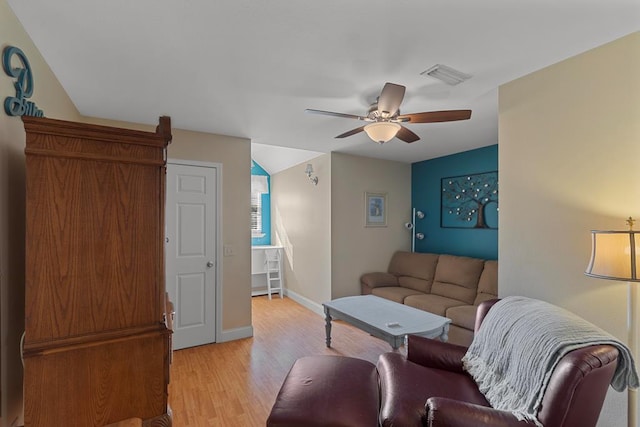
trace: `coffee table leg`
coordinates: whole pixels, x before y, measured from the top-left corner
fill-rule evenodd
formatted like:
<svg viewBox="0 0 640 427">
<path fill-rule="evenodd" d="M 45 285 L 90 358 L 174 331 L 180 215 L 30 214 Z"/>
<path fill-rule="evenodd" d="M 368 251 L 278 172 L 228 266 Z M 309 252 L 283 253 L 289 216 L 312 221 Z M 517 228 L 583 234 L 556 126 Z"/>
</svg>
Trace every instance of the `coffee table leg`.
<svg viewBox="0 0 640 427">
<path fill-rule="evenodd" d="M 329 349 L 331 346 L 331 323 L 332 319 L 328 307 L 324 307 L 325 315 L 325 319 L 326 341 L 326 345 Z"/>
<path fill-rule="evenodd" d="M 393 337 L 390 341 L 389 343 L 391 344 L 393 351 L 397 351 L 402 342 L 406 336 L 405 334 L 405 336 L 397 337 Z"/>
<path fill-rule="evenodd" d="M 443 342 L 447 342 L 448 340 L 448 336 L 449 324 L 446 324 L 443 328 L 442 334 L 440 336 L 440 340 Z"/>
</svg>

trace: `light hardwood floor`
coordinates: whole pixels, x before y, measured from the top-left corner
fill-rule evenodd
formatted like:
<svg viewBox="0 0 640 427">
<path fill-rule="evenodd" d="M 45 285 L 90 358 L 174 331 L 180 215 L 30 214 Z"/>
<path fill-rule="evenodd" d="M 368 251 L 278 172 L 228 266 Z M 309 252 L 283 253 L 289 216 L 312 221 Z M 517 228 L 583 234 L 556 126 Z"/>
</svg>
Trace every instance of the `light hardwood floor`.
<svg viewBox="0 0 640 427">
<path fill-rule="evenodd" d="M 375 363 L 380 354 L 391 351 L 391 347 L 386 343 L 342 322 L 333 322 L 332 339 L 332 349 L 325 346 L 324 318 L 289 299 L 274 298 L 270 301 L 264 296 L 252 298 L 254 337 L 225 343 L 208 345 L 176 351 L 171 369 L 171 381 L 169 387 L 170 402 L 173 412 L 174 427 L 194 427 L 227 426 L 239 427 L 264 426 L 278 391 L 287 373 L 296 359 L 303 356 L 320 354 L 358 357 Z"/>
</svg>

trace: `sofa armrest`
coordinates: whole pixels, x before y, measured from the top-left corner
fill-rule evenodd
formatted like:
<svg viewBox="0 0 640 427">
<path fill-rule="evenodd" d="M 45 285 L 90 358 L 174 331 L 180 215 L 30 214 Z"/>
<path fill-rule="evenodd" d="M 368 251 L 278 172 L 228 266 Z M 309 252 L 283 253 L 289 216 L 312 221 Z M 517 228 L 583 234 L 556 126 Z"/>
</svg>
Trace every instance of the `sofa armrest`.
<svg viewBox="0 0 640 427">
<path fill-rule="evenodd" d="M 389 273 L 379 272 L 375 272 L 373 273 L 366 273 L 362 275 L 360 279 L 362 291 L 363 294 L 367 294 L 371 293 L 371 289 L 378 287 L 389 286 L 399 286 L 398 282 L 398 278 L 394 275 Z"/>
<path fill-rule="evenodd" d="M 492 408 L 446 398 L 438 397 L 433 397 L 428 399 L 425 405 L 427 426 L 432 427 L 480 427 L 484 426 L 499 427 L 516 427 L 535 426 L 535 423 L 528 421 L 520 421 L 510 412 L 498 410 Z"/>
<path fill-rule="evenodd" d="M 466 354 L 467 348 L 463 346 L 447 343 L 415 335 L 409 335 L 407 345 L 407 360 L 420 365 L 433 368 L 462 373 L 463 371 L 462 357 Z"/>
</svg>

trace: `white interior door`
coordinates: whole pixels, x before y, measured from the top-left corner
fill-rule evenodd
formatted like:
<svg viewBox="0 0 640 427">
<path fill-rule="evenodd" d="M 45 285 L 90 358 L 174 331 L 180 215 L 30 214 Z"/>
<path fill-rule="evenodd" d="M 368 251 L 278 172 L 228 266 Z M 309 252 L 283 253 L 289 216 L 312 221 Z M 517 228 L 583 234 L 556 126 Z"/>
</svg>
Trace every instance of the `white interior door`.
<svg viewBox="0 0 640 427">
<path fill-rule="evenodd" d="M 215 167 L 207 167 L 168 163 L 167 170 L 166 227 L 166 274 L 167 290 L 175 308 L 173 347 L 179 349 L 215 342 L 216 272 L 216 255 L 217 175 Z"/>
</svg>

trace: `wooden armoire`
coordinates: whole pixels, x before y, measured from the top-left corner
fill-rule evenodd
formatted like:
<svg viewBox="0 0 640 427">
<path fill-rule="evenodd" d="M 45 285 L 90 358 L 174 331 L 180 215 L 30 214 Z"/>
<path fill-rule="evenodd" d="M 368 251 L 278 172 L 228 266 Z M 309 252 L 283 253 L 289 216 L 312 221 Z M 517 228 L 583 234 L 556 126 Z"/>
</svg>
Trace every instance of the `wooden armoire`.
<svg viewBox="0 0 640 427">
<path fill-rule="evenodd" d="M 171 305 L 166 298 L 164 272 L 164 219 L 166 148 L 171 139 L 170 118 L 162 117 L 155 133 L 41 118 L 23 117 L 26 134 L 26 264 L 24 363 L 25 427 L 81 427 L 102 426 L 131 418 L 141 418 L 145 427 L 171 426 L 168 396 L 169 367 L 171 359 Z"/>
</svg>

